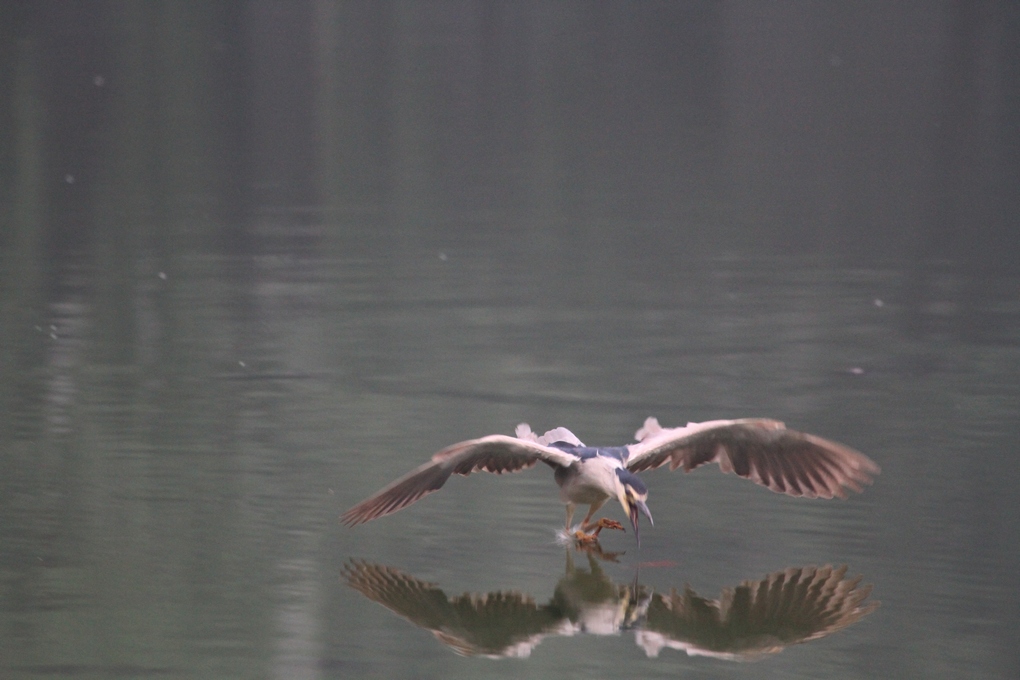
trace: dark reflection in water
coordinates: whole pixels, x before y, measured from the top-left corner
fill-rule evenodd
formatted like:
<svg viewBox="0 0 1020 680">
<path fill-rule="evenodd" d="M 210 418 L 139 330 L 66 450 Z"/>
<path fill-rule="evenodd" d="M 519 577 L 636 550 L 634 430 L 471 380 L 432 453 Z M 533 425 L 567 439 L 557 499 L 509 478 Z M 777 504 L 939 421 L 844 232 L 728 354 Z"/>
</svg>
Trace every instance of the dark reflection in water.
<svg viewBox="0 0 1020 680">
<path fill-rule="evenodd" d="M 567 553 L 566 575 L 559 579 L 548 602 L 540 605 L 529 595 L 512 590 L 448 597 L 443 590 L 392 567 L 351 560 L 344 568 L 344 578 L 352 588 L 432 634 L 460 655 L 496 658 L 527 657 L 545 637 L 584 634 L 607 636 L 633 630 L 636 644 L 650 657 L 656 657 L 664 647 L 685 651 L 692 656 L 705 656 L 734 661 L 754 661 L 779 652 L 791 645 L 823 638 L 861 620 L 878 607 L 877 601 L 866 602 L 872 586 L 860 586 L 861 576 L 846 578 L 847 567 L 792 567 L 724 590 L 717 600 L 701 597 L 688 586 L 660 594 L 641 584 L 636 576 L 632 584 L 615 583 L 601 568 L 593 552 L 588 553 L 589 570 L 575 566 L 572 553 Z"/>
</svg>

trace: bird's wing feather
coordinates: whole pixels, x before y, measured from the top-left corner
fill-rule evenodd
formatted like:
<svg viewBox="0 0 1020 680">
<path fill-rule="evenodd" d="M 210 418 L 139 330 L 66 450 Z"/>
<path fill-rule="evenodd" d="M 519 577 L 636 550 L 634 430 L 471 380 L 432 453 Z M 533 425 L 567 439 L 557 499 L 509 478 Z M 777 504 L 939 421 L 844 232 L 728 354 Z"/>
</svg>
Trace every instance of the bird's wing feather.
<svg viewBox="0 0 1020 680">
<path fill-rule="evenodd" d="M 398 511 L 442 487 L 451 474 L 467 475 L 477 471 L 497 473 L 514 472 L 529 468 L 541 461 L 557 467 L 568 466 L 577 460 L 576 456 L 532 441 L 501 435 L 492 435 L 478 439 L 465 441 L 451 446 L 433 455 L 431 460 L 392 483 L 344 513 L 340 519 L 350 527 Z"/>
<path fill-rule="evenodd" d="M 781 422 L 765 419 L 724 420 L 690 424 L 681 428 L 661 428 L 654 418 L 649 418 L 637 435 L 639 443 L 628 446 L 627 468 L 635 473 L 669 464 L 671 471 L 681 467 L 687 472 L 706 463 L 716 462 L 724 472 L 732 472 L 781 493 L 812 498 L 847 498 L 847 488 L 859 493 L 880 471 L 879 467 L 864 455 L 846 446 L 812 435 L 788 429 Z"/>
<path fill-rule="evenodd" d="M 522 423 L 517 426 L 515 434 L 518 439 L 534 442 L 543 445 L 550 445 L 559 442 L 570 444 L 574 446 L 583 447 L 584 445 L 571 431 L 564 427 L 557 427 L 540 436 L 533 432 L 527 423 Z"/>
</svg>

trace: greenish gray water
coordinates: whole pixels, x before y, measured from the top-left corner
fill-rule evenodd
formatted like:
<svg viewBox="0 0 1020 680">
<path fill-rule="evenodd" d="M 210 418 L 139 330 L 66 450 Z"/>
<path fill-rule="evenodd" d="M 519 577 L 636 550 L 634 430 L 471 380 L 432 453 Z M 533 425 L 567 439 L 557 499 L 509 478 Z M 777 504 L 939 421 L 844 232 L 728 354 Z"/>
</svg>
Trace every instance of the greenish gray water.
<svg viewBox="0 0 1020 680">
<path fill-rule="evenodd" d="M 1018 378 L 1017 309 L 991 306 L 1001 342 L 956 340 L 940 315 L 926 338 L 904 334 L 900 271 L 837 269 L 810 262 L 725 258 L 707 262 L 665 290 L 618 291 L 612 305 L 549 301 L 560 275 L 517 267 L 493 241 L 490 246 L 427 248 L 400 256 L 397 283 L 381 260 L 322 257 L 301 248 L 246 260 L 182 254 L 179 274 L 148 277 L 132 299 L 140 322 L 129 360 L 112 362 L 118 339 L 96 324 L 105 302 L 88 294 L 95 273 L 69 265 L 38 323 L 16 329 L 18 352 L 35 358 L 8 378 L 3 465 L 2 659 L 7 676 L 462 677 L 525 675 L 759 676 L 1006 676 L 1016 658 L 1010 640 L 1020 610 L 1008 577 L 1018 557 L 1018 521 L 1008 506 L 1016 464 Z M 537 429 L 566 424 L 588 443 L 621 444 L 652 413 L 666 423 L 763 414 L 856 446 L 884 467 L 875 485 L 844 503 L 790 499 L 714 471 L 646 473 L 656 525 L 645 530 L 640 551 L 629 534 L 607 536 L 602 547 L 625 554 L 601 565 L 611 581 L 664 592 L 689 584 L 704 597 L 791 566 L 845 564 L 873 587 L 880 609 L 845 630 L 750 665 L 663 651 L 653 659 L 624 636 L 581 635 L 542 641 L 526 661 L 459 658 L 435 639 L 346 586 L 342 570 L 351 560 L 385 564 L 454 594 L 517 591 L 544 602 L 562 576 L 566 549 L 554 541 L 563 514 L 548 470 L 461 479 L 403 512 L 351 530 L 338 524 L 340 512 L 449 443 L 530 423 Z"/>
</svg>

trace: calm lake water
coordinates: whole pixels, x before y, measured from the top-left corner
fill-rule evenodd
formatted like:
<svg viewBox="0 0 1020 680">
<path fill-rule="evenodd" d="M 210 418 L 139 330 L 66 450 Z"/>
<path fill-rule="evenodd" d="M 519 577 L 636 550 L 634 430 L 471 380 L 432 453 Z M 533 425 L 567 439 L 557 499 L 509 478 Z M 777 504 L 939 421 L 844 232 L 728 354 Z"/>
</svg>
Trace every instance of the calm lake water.
<svg viewBox="0 0 1020 680">
<path fill-rule="evenodd" d="M 244 259 L 182 254 L 176 272 L 152 271 L 135 296 L 137 344 L 126 352 L 117 333 L 97 326 L 104 303 L 91 296 L 98 275 L 70 257 L 39 321 L 8 333 L 31 360 L 7 379 L 3 473 L 0 656 L 5 677 L 677 677 L 1013 677 L 1016 666 L 1018 520 L 1011 508 L 1020 390 L 1020 307 L 979 300 L 984 318 L 995 322 L 991 341 L 966 341 L 955 330 L 960 312 L 950 298 L 930 300 L 919 331 L 905 332 L 904 273 L 893 269 L 839 269 L 818 262 L 719 256 L 664 283 L 621 281 L 606 305 L 571 297 L 603 274 L 567 283 L 557 271 L 518 264 L 496 237 L 421 244 L 395 255 L 380 243 L 348 258 L 321 254 L 313 231 Z M 594 559 L 556 543 L 563 513 L 548 469 L 453 479 L 443 491 L 395 515 L 349 530 L 338 522 L 340 512 L 450 443 L 531 423 L 537 430 L 565 424 L 588 444 L 624 444 L 648 414 L 668 425 L 722 417 L 768 416 L 855 446 L 884 468 L 874 486 L 845 502 L 790 499 L 713 470 L 646 473 L 656 525 L 643 530 L 640 550 L 629 533 L 606 535 L 602 546 L 615 560 Z M 845 565 L 881 606 L 832 635 L 747 663 L 686 653 L 649 642 L 651 622 L 674 588 L 713 601 L 745 581 L 808 566 Z M 521 602 L 554 622 L 506 660 L 458 656 L 453 650 L 472 629 L 496 650 L 519 622 Z M 420 619 L 415 626 L 347 584 L 353 573 L 372 567 L 408 587 L 393 597 Z M 479 604 L 503 597 L 518 603 L 515 617 L 503 620 Z M 429 622 L 449 633 L 445 643 L 427 630 Z M 430 583 L 427 605 L 413 600 Z"/>
<path fill-rule="evenodd" d="M 1020 678 L 1017 481 L 1020 477 L 1020 270 L 1016 260 L 1020 165 L 1020 14 L 1010 2 L 780 3 L 745 0 L 670 2 L 566 2 L 267 0 L 220 2 L 67 0 L 57 3 L 0 3 L 0 679 L 137 678 L 437 679 L 520 678 Z M 640 550 L 631 532 L 605 532 L 599 557 L 557 542 L 564 515 L 550 469 L 458 479 L 405 511 L 350 530 L 340 513 L 449 444 L 529 424 L 538 432 L 565 425 L 588 445 L 625 445 L 649 415 L 668 426 L 721 418 L 765 416 L 859 449 L 883 467 L 874 485 L 845 502 L 790 499 L 713 469 L 646 472 L 655 527 L 644 525 Z"/>
</svg>

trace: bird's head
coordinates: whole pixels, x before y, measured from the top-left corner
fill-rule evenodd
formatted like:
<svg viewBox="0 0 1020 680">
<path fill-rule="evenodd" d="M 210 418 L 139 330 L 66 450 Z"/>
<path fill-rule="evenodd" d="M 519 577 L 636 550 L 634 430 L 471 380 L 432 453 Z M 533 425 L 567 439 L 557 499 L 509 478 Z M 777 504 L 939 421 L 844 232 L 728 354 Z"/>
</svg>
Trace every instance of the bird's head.
<svg viewBox="0 0 1020 680">
<path fill-rule="evenodd" d="M 648 495 L 648 489 L 641 479 L 625 468 L 617 468 L 616 473 L 617 483 L 616 487 L 618 500 L 626 511 L 634 529 L 637 542 L 640 547 L 639 520 L 639 511 L 645 515 L 654 527 L 654 522 L 646 503 Z"/>
</svg>

